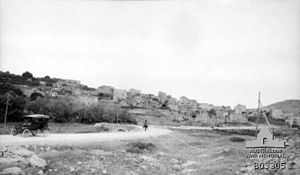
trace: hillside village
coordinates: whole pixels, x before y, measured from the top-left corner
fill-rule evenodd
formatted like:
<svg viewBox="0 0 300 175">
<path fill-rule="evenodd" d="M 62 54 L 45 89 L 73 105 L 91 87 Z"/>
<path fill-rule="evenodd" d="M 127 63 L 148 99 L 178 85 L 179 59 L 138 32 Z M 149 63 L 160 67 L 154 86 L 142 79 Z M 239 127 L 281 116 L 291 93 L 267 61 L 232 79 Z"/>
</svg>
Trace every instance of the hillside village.
<svg viewBox="0 0 300 175">
<path fill-rule="evenodd" d="M 211 104 L 202 103 L 184 96 L 177 99 L 166 93 L 160 91 L 157 95 L 149 94 L 144 94 L 141 90 L 133 89 L 126 90 L 104 85 L 100 86 L 96 89 L 87 87 L 86 85 L 82 85 L 80 81 L 76 80 L 53 78 L 46 76 L 43 78 L 35 78 L 31 76 L 26 77 L 25 73 L 21 76 L 11 74 L 8 72 L 0 72 L 1 83 L 9 83 L 22 91 L 25 96 L 30 97 L 33 93 L 40 94 L 41 97 L 56 98 L 63 98 L 68 96 L 72 96 L 81 102 L 87 105 L 102 103 L 113 103 L 130 110 L 128 112 L 132 115 L 144 115 L 145 110 L 155 110 L 159 112 L 159 115 L 171 117 L 174 122 L 182 123 L 186 122 L 190 123 L 198 123 L 214 125 L 214 124 L 235 123 L 247 123 L 250 118 L 255 116 L 257 110 L 253 109 L 247 109 L 245 105 L 237 104 L 232 110 L 230 106 L 215 106 Z M 300 118 L 297 113 L 290 113 L 284 112 L 280 109 L 273 108 L 264 109 L 268 117 L 286 122 L 291 124 L 294 123 L 300 124 Z M 148 112 L 148 116 L 157 115 L 152 113 L 152 114 Z"/>
</svg>

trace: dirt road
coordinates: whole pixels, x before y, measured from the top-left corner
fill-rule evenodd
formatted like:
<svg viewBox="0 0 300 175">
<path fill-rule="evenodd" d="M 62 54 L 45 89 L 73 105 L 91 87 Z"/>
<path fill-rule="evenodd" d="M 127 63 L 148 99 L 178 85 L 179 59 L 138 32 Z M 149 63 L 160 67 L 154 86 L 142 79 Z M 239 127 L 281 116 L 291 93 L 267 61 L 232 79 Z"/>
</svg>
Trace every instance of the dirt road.
<svg viewBox="0 0 300 175">
<path fill-rule="evenodd" d="M 168 129 L 187 129 L 210 130 L 217 129 L 226 130 L 230 129 L 241 130 L 254 130 L 257 128 L 253 126 L 231 127 L 214 127 L 216 128 L 209 127 L 187 126 L 183 126 L 177 127 L 173 126 L 158 126 L 156 127 L 150 127 L 147 131 L 141 130 L 133 132 L 120 132 L 98 133 L 88 133 L 72 134 L 74 133 L 66 134 L 49 134 L 47 137 L 43 136 L 27 137 L 7 135 L 0 135 L 0 146 L 5 145 L 26 145 L 30 144 L 41 145 L 55 145 L 59 144 L 66 145 L 75 144 L 73 145 L 80 144 L 88 144 L 101 142 L 106 141 L 124 140 L 141 139 L 151 137 L 155 137 L 170 134 L 172 131 Z"/>
<path fill-rule="evenodd" d="M 256 130 L 256 126 L 226 126 L 214 127 L 210 127 L 194 126 L 162 126 L 162 128 L 180 129 L 191 130 L 217 130 L 215 129 L 222 130 Z M 267 125 L 259 125 L 258 128 L 259 130 L 262 127 L 267 127 Z M 270 126 L 273 128 L 277 128 L 277 126 Z"/>
<path fill-rule="evenodd" d="M 141 130 L 133 132 L 121 132 L 99 133 L 91 133 L 69 134 L 49 134 L 47 137 L 43 136 L 27 137 L 25 138 L 21 136 L 3 135 L 0 136 L 0 146 L 9 145 L 46 145 L 57 145 L 62 144 L 60 145 L 81 144 L 88 144 L 106 141 L 124 140 L 141 139 L 151 137 L 155 137 L 168 134 L 172 132 L 169 129 L 163 128 L 150 127 L 147 131 Z"/>
</svg>

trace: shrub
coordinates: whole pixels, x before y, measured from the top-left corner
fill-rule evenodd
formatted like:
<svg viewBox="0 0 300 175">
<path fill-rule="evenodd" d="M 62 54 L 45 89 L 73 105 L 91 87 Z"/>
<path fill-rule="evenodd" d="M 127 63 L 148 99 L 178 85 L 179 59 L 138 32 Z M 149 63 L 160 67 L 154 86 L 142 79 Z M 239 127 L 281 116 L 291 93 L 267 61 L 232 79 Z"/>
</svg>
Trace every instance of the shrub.
<svg viewBox="0 0 300 175">
<path fill-rule="evenodd" d="M 71 103 L 71 99 L 65 98 L 64 99 L 60 98 L 56 99 L 46 98 L 42 98 L 38 97 L 35 101 L 31 101 L 27 103 L 26 108 L 29 112 L 34 113 L 40 113 L 44 114 L 49 115 L 52 120 L 56 122 L 62 123 L 64 122 L 71 121 L 74 113 L 73 108 L 74 105 Z"/>
<path fill-rule="evenodd" d="M 109 130 L 109 128 L 102 125 L 101 126 L 97 126 L 96 129 L 97 132 L 108 132 Z"/>
<path fill-rule="evenodd" d="M 137 124 L 137 121 L 130 116 L 127 112 L 127 111 L 123 109 L 119 106 L 110 104 L 96 104 L 98 105 L 87 106 L 82 108 L 77 111 L 76 116 L 76 121 L 83 123 L 96 123 L 100 122 L 115 123 L 128 123 Z"/>
<path fill-rule="evenodd" d="M 246 140 L 244 138 L 236 137 L 232 137 L 231 136 L 230 141 L 235 142 L 243 142 Z"/>
<path fill-rule="evenodd" d="M 51 120 L 62 123 L 64 122 L 73 121 L 83 123 L 96 123 L 100 122 L 115 123 L 128 123 L 137 124 L 137 121 L 128 114 L 126 110 L 122 109 L 120 106 L 113 104 L 96 104 L 87 106 L 83 104 L 75 99 L 70 97 L 60 98 L 43 98 L 37 97 L 36 101 L 29 101 L 26 106 L 27 110 L 33 113 L 40 113 L 45 114 L 50 116 Z"/>
<path fill-rule="evenodd" d="M 212 116 L 216 116 L 217 114 L 215 109 L 210 109 L 208 112 L 209 117 L 211 118 Z"/>
<path fill-rule="evenodd" d="M 35 92 L 33 92 L 30 96 L 30 100 L 32 101 L 37 99 L 39 97 L 43 98 L 44 97 L 41 93 Z"/>
<path fill-rule="evenodd" d="M 146 151 L 153 152 L 155 149 L 156 148 L 154 144 L 152 143 L 135 142 L 134 142 L 133 143 L 129 143 L 127 146 L 129 147 L 125 150 L 128 152 L 133 153 L 138 153 L 136 154 L 142 153 Z"/>
</svg>

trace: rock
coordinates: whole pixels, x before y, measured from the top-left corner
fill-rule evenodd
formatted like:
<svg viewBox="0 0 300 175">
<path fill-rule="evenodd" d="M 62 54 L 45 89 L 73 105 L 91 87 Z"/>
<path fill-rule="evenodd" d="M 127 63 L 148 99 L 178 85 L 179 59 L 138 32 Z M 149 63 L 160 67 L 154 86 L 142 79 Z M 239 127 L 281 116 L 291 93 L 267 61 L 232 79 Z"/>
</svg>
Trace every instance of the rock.
<svg viewBox="0 0 300 175">
<path fill-rule="evenodd" d="M 8 150 L 13 153 L 17 155 L 19 155 L 25 157 L 29 157 L 35 154 L 34 153 L 34 152 L 28 150 L 24 148 L 17 146 L 11 146 L 13 147 L 9 147 Z"/>
<path fill-rule="evenodd" d="M 139 157 L 141 158 L 148 162 L 157 162 L 157 159 L 153 158 L 143 155 Z"/>
<path fill-rule="evenodd" d="M 36 155 L 34 155 L 28 159 L 31 165 L 35 167 L 38 167 L 43 168 L 47 165 L 45 160 L 41 158 Z"/>
<path fill-rule="evenodd" d="M 184 174 L 190 174 L 190 173 L 198 170 L 195 169 L 185 169 L 181 172 Z"/>
<path fill-rule="evenodd" d="M 0 164 L 9 164 L 23 162 L 21 163 L 26 163 L 27 162 L 24 158 L 20 157 L 17 157 L 13 158 L 0 158 Z"/>
<path fill-rule="evenodd" d="M 141 158 L 152 166 L 159 167 L 160 165 L 159 166 L 159 161 L 157 159 L 153 158 L 143 155 L 139 157 Z"/>
<path fill-rule="evenodd" d="M 243 167 L 239 170 L 244 173 L 247 172 L 247 167 Z"/>
<path fill-rule="evenodd" d="M 108 152 L 101 150 L 93 150 L 89 153 L 96 155 L 103 155 L 101 156 L 109 155 L 113 155 L 112 152 Z"/>
<path fill-rule="evenodd" d="M 188 161 L 184 163 L 183 162 L 182 167 L 187 167 L 197 163 L 198 162 L 192 161 Z"/>
<path fill-rule="evenodd" d="M 170 160 L 170 163 L 173 164 L 178 164 L 179 162 L 179 160 L 174 158 Z"/>
<path fill-rule="evenodd" d="M 44 173 L 41 169 L 38 173 L 40 175 L 44 175 Z"/>
<path fill-rule="evenodd" d="M 21 168 L 17 167 L 10 167 L 12 168 L 7 168 L 0 172 L 1 175 L 24 175 L 25 174 L 23 170 Z"/>
<path fill-rule="evenodd" d="M 103 174 L 107 174 L 107 172 L 105 169 L 103 170 L 102 171 Z"/>
<path fill-rule="evenodd" d="M 173 169 L 177 171 L 179 171 L 181 168 L 181 166 L 177 164 L 175 164 L 174 166 L 173 164 Z"/>
<path fill-rule="evenodd" d="M 71 166 L 68 168 L 70 168 L 70 172 L 74 172 L 75 170 L 75 168 Z"/>
</svg>

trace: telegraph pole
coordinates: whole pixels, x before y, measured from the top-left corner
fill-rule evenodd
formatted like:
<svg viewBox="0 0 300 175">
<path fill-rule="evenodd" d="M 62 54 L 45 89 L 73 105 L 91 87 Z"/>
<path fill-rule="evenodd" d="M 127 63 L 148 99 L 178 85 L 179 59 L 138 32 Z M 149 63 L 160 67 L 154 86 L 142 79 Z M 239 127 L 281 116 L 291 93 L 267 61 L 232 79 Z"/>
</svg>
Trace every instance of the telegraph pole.
<svg viewBox="0 0 300 175">
<path fill-rule="evenodd" d="M 5 114 L 4 119 L 4 132 L 6 128 L 7 116 L 8 111 L 9 99 L 9 92 L 6 93 L 6 99 L 7 97 L 6 102 Z"/>
<path fill-rule="evenodd" d="M 257 111 L 258 115 L 257 113 L 256 126 L 256 137 L 258 133 L 258 125 L 260 114 L 261 101 L 260 100 L 261 93 L 259 90 L 258 99 L 258 107 Z"/>
<path fill-rule="evenodd" d="M 258 112 L 256 123 L 256 137 L 258 133 L 258 127 L 259 117 L 262 115 L 265 119 L 269 129 L 273 134 L 271 127 L 271 126 L 265 113 L 263 111 L 261 115 L 262 108 L 262 104 L 260 99 L 261 95 L 261 92 L 259 92 L 258 101 L 258 108 L 257 112 Z"/>
</svg>

